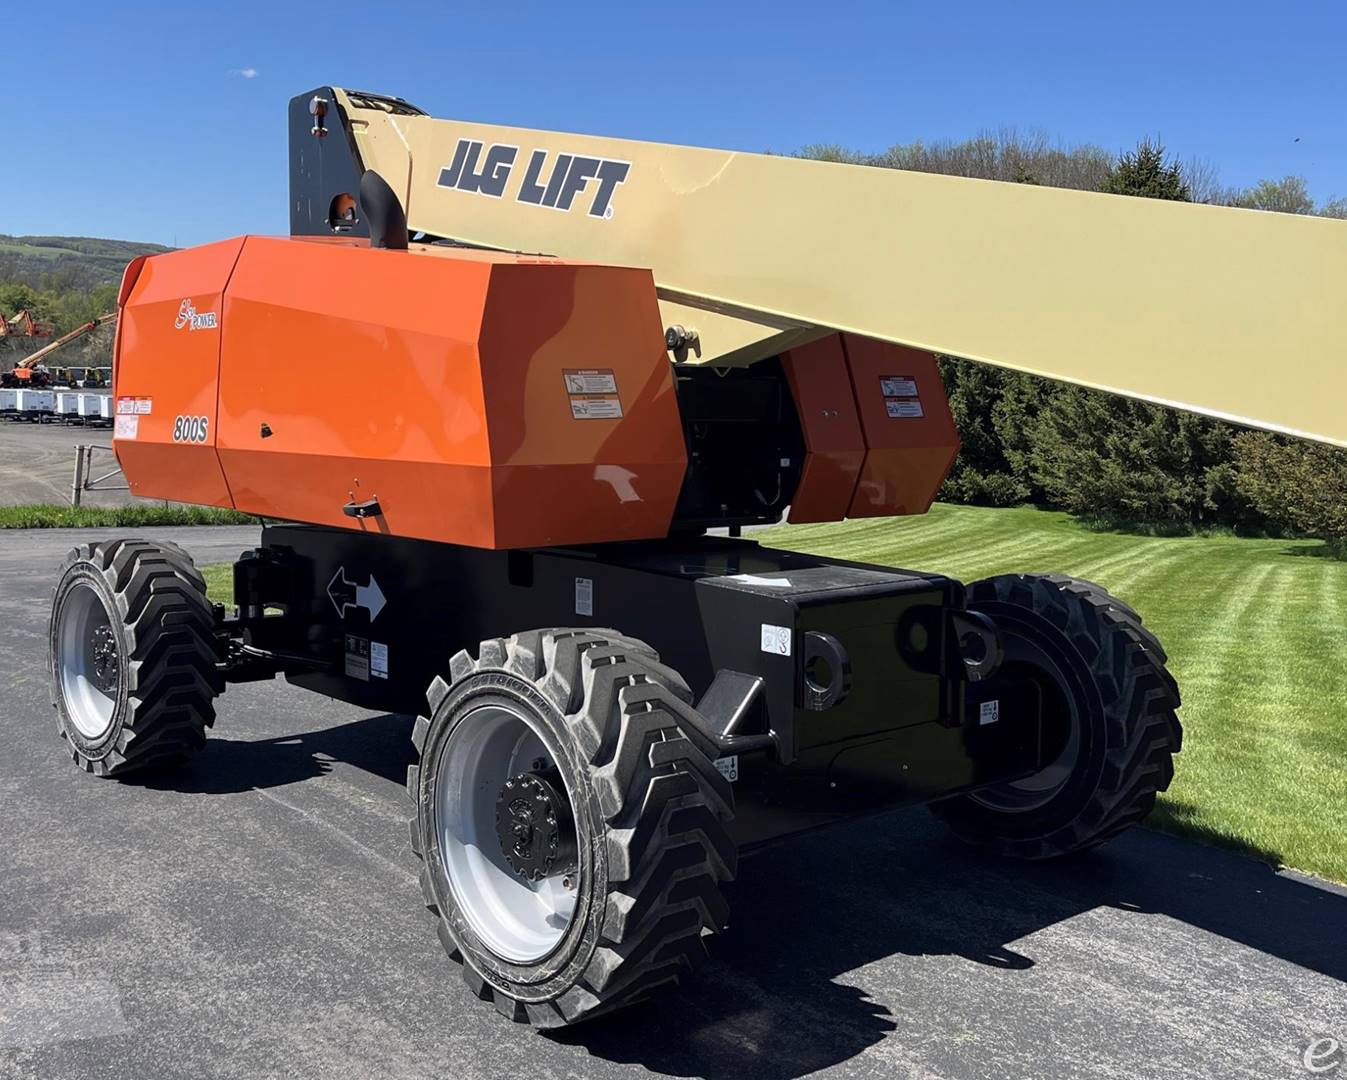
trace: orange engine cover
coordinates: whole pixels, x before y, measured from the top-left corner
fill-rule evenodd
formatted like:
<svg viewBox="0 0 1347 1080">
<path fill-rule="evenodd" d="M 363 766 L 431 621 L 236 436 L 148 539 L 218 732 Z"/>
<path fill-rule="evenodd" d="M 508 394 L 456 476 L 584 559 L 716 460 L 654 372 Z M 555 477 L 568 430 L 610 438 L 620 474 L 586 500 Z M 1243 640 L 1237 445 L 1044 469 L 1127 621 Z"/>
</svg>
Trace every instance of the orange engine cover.
<svg viewBox="0 0 1347 1080">
<path fill-rule="evenodd" d="M 806 447 L 803 471 L 788 518 L 791 523 L 834 521 L 849 518 L 919 514 L 927 512 L 957 455 L 959 440 L 935 358 L 931 353 L 851 334 L 833 334 L 783 354 L 782 360 L 799 416 Z"/>
<path fill-rule="evenodd" d="M 935 357 L 931 353 L 852 334 L 842 334 L 842 340 L 867 451 L 847 514 L 848 518 L 920 514 L 928 511 L 957 455 L 960 443 Z"/>
<path fill-rule="evenodd" d="M 650 272 L 418 244 L 407 252 L 372 249 L 363 241 L 247 237 L 149 258 L 128 270 L 117 345 L 115 448 L 135 494 L 225 506 L 260 515 L 489 548 L 508 548 L 663 537 L 667 534 L 686 467 L 685 445 Z M 379 515 L 350 517 L 346 508 L 375 501 Z"/>
</svg>

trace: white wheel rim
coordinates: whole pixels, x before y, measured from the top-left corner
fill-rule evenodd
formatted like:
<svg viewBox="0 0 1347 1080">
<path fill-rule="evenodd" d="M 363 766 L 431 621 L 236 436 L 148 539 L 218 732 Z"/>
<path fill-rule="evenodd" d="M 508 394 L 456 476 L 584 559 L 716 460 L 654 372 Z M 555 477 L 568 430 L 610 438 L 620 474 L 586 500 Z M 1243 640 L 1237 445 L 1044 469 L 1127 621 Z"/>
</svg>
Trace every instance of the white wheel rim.
<svg viewBox="0 0 1347 1080">
<path fill-rule="evenodd" d="M 120 665 L 111 618 L 102 598 L 92 585 L 80 581 L 71 589 L 62 605 L 57 654 L 60 686 L 68 716 L 82 736 L 95 741 L 105 734 L 111 726 L 121 678 Z"/>
<path fill-rule="evenodd" d="M 560 873 L 531 883 L 514 872 L 501 850 L 496 828 L 496 798 L 507 779 L 535 769 L 539 760 L 549 767 L 556 763 L 533 722 L 519 711 L 500 703 L 475 707 L 455 727 L 447 739 L 437 767 L 433 825 L 440 844 L 443 865 L 456 906 L 486 948 L 507 961 L 524 964 L 540 961 L 557 947 L 571 923 L 579 891 L 577 880 L 564 884 L 567 875 Z M 574 799 L 568 789 L 566 793 L 574 814 Z"/>
</svg>

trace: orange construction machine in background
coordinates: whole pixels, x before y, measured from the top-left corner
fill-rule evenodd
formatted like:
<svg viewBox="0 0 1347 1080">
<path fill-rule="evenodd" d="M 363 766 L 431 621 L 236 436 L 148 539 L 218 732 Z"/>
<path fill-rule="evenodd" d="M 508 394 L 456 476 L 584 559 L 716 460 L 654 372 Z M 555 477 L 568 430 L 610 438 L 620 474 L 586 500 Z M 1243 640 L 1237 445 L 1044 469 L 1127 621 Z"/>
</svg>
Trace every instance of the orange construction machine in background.
<svg viewBox="0 0 1347 1080">
<path fill-rule="evenodd" d="M 0 337 L 20 337 L 37 338 L 52 336 L 50 327 L 38 321 L 28 309 L 21 309 L 7 319 L 0 312 Z"/>
<path fill-rule="evenodd" d="M 47 359 L 56 352 L 102 326 L 117 319 L 117 312 L 111 312 L 82 324 L 17 362 L 12 370 L 0 373 L 0 384 L 6 387 L 31 388 L 42 388 L 52 385 L 52 377 L 46 366 Z M 92 385 L 91 380 L 83 385 Z M 100 369 L 86 369 L 93 372 Z"/>
</svg>

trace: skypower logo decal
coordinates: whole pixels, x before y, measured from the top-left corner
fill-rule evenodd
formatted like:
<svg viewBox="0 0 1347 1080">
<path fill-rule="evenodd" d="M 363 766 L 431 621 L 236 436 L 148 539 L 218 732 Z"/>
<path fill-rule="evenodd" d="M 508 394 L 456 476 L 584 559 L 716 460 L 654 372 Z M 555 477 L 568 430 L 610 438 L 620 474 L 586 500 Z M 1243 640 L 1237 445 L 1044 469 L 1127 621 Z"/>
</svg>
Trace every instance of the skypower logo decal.
<svg viewBox="0 0 1347 1080">
<path fill-rule="evenodd" d="M 553 156 L 544 150 L 532 150 L 513 194 L 516 202 L 570 212 L 578 203 L 589 217 L 608 219 L 613 216 L 612 200 L 616 189 L 628 179 L 630 162 L 559 152 Z M 439 171 L 438 186 L 495 198 L 505 198 L 519 155 L 519 147 L 507 144 L 493 144 L 487 147 L 481 140 L 458 139 L 450 164 Z"/>
<path fill-rule="evenodd" d="M 190 299 L 183 299 L 181 303 L 175 322 L 175 329 L 187 328 L 190 332 L 202 329 L 215 329 L 218 325 L 216 312 L 198 313 Z"/>
</svg>

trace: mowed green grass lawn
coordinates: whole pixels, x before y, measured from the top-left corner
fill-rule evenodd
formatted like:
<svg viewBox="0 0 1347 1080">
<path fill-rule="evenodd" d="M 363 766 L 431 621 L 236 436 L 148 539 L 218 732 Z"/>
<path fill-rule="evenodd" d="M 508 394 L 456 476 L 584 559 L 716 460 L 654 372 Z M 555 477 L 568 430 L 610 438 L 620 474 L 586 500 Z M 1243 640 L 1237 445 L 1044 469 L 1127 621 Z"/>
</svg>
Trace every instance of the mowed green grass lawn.
<svg viewBox="0 0 1347 1080">
<path fill-rule="evenodd" d="M 938 505 L 922 517 L 774 528 L 754 535 L 765 544 L 835 557 L 940 572 L 967 581 L 1006 572 L 1064 572 L 1098 582 L 1135 607 L 1164 644 L 1183 694 L 1184 745 L 1173 784 L 1149 821 L 1162 829 L 1193 835 L 1339 881 L 1347 881 L 1347 563 L 1328 558 L 1318 542 L 1244 539 L 1229 536 L 1161 538 L 1088 531 L 1062 514 L 1025 508 L 1004 510 Z"/>
</svg>

